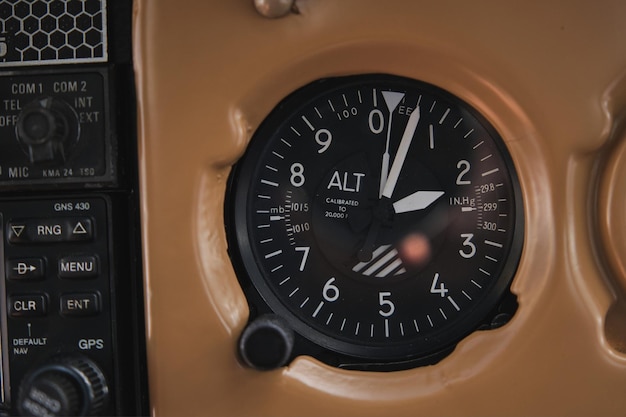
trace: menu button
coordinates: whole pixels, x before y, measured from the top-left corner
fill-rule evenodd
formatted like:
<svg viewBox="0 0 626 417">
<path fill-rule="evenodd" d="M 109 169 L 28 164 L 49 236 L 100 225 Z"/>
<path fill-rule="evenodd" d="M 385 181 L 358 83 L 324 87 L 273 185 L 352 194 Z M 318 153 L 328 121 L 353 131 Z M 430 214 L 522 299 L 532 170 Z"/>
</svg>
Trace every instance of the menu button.
<svg viewBox="0 0 626 417">
<path fill-rule="evenodd" d="M 94 278 L 99 275 L 98 258 L 93 255 L 72 255 L 74 256 L 69 256 L 59 259 L 58 266 L 58 274 L 60 278 L 80 279 L 85 278 Z"/>
</svg>

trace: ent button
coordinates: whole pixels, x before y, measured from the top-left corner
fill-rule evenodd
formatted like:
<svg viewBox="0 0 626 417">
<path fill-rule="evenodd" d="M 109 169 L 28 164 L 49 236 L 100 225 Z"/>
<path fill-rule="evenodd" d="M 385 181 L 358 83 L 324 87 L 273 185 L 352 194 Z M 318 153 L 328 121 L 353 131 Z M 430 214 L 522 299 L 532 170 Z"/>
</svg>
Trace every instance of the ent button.
<svg viewBox="0 0 626 417">
<path fill-rule="evenodd" d="M 46 218 L 36 219 L 14 220 L 10 221 L 7 226 L 8 242 L 13 243 L 49 243 L 83 241 L 90 241 L 93 237 L 93 227 L 91 218 L 75 217 L 66 217 L 64 218 Z"/>
<path fill-rule="evenodd" d="M 65 316 L 76 316 L 81 317 L 94 315 L 100 312 L 99 293 L 81 293 L 79 294 L 63 294 L 60 299 L 61 305 L 61 314 Z"/>
</svg>

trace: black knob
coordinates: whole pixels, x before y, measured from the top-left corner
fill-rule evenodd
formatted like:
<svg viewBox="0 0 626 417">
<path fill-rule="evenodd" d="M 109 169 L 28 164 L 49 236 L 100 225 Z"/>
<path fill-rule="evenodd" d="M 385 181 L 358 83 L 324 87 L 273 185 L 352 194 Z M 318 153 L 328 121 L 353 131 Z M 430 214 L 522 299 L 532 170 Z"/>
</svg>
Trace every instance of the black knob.
<svg viewBox="0 0 626 417">
<path fill-rule="evenodd" d="M 294 345 L 294 335 L 292 330 L 284 320 L 276 315 L 269 314 L 258 317 L 247 326 L 242 333 L 239 342 L 239 353 L 242 360 L 246 365 L 259 370 L 272 370 L 283 366 L 287 364 L 291 358 Z"/>
<path fill-rule="evenodd" d="M 79 140 L 79 123 L 74 109 L 63 101 L 48 96 L 34 101 L 26 105 L 18 117 L 16 127 L 18 139 L 27 152 L 32 163 L 52 161 L 63 162 L 69 149 Z"/>
<path fill-rule="evenodd" d="M 104 410 L 108 401 L 108 387 L 103 374 L 96 364 L 87 358 L 80 356 L 57 357 L 49 363 L 36 369 L 27 375 L 20 388 L 18 399 L 18 410 L 21 415 L 28 416 L 90 416 L 97 415 Z"/>
</svg>

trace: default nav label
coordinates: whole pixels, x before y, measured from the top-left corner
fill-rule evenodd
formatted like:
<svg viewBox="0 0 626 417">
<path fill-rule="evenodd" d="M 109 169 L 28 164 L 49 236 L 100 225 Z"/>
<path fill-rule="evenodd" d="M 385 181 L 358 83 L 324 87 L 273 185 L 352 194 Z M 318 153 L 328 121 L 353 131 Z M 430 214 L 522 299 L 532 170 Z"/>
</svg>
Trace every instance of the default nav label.
<svg viewBox="0 0 626 417">
<path fill-rule="evenodd" d="M 27 355 L 29 351 L 29 347 L 37 346 L 42 347 L 47 345 L 47 338 L 13 338 L 13 354 L 18 355 Z"/>
<path fill-rule="evenodd" d="M 47 343 L 47 339 L 48 338 L 45 337 L 41 338 L 14 338 L 13 341 L 13 346 L 45 346 Z"/>
</svg>

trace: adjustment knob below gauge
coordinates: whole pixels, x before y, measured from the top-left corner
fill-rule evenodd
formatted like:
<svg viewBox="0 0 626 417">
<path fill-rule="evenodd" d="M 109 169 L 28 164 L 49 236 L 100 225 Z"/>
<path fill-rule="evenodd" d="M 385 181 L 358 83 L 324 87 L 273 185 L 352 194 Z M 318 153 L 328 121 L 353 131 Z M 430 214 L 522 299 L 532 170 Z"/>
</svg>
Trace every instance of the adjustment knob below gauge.
<svg viewBox="0 0 626 417">
<path fill-rule="evenodd" d="M 89 359 L 79 356 L 58 358 L 30 373 L 23 382 L 20 388 L 18 403 L 18 410 L 21 415 L 36 416 L 90 416 L 100 414 L 104 409 L 108 400 L 108 388 L 104 376 L 99 368 Z"/>
<path fill-rule="evenodd" d="M 54 161 L 63 162 L 71 149 L 79 140 L 79 126 L 76 114 L 72 107 L 60 100 L 49 97 L 44 97 L 29 103 L 20 114 L 17 121 L 17 138 L 27 152 L 32 163 L 36 163 Z"/>
</svg>

